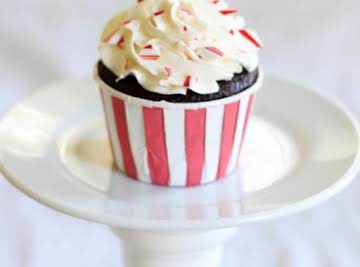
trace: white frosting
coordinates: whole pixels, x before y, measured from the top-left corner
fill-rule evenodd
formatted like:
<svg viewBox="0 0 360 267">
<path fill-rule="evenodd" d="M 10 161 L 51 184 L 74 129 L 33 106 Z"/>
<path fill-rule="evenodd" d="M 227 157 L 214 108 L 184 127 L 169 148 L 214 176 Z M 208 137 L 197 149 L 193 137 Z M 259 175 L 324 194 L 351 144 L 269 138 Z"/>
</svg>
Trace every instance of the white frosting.
<svg viewBox="0 0 360 267">
<path fill-rule="evenodd" d="M 115 16 L 106 26 L 99 46 L 102 62 L 121 79 L 131 74 L 135 76 L 140 84 L 147 90 L 163 94 L 186 94 L 188 88 L 200 94 L 218 93 L 219 87 L 217 81 L 224 80 L 231 80 L 235 73 L 241 73 L 245 67 L 249 72 L 255 70 L 258 65 L 258 51 L 261 46 L 259 39 L 255 33 L 245 28 L 244 18 L 235 15 L 236 10 L 229 9 L 225 1 L 207 0 L 141 0 L 129 9 Z"/>
</svg>

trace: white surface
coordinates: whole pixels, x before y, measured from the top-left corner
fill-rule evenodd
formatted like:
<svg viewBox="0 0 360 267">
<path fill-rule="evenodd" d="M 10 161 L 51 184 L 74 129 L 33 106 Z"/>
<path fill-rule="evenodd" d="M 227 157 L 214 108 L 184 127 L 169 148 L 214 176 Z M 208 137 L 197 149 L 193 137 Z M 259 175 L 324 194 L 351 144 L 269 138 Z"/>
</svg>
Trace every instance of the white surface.
<svg viewBox="0 0 360 267">
<path fill-rule="evenodd" d="M 360 168 L 360 126 L 342 106 L 310 90 L 289 82 L 268 78 L 257 96 L 257 105 L 254 112 L 256 117 L 249 124 L 249 136 L 241 155 L 246 161 L 242 172 L 235 172 L 225 180 L 205 186 L 186 190 L 150 186 L 122 177 L 113 166 L 99 93 L 93 80 L 60 82 L 45 87 L 17 105 L 0 121 L 0 166 L 10 181 L 23 192 L 46 205 L 74 216 L 106 224 L 114 227 L 141 230 L 188 230 L 238 226 L 242 224 L 286 215 L 313 207 L 337 193 L 350 183 Z M 217 216 L 208 216 L 209 212 Z M 181 219 L 180 214 L 186 215 Z"/>
<path fill-rule="evenodd" d="M 248 140 L 241 156 L 246 158 L 243 172 L 236 172 L 223 181 L 202 187 L 187 189 L 156 187 L 143 184 L 121 176 L 113 168 L 113 162 L 107 137 L 99 94 L 93 80 L 60 82 L 41 89 L 12 109 L 0 122 L 0 167 L 11 183 L 31 197 L 55 209 L 74 216 L 111 225 L 123 241 L 123 258 L 126 267 L 220 267 L 225 243 L 236 234 L 237 228 L 223 229 L 227 226 L 241 226 L 246 223 L 252 223 L 289 215 L 312 207 L 342 191 L 354 178 L 360 167 L 360 127 L 344 107 L 320 94 L 292 83 L 268 78 L 262 90 L 258 93 L 254 119 L 249 124 Z M 306 103 L 308 110 L 301 109 Z M 255 192 L 249 189 L 262 189 Z"/>
<path fill-rule="evenodd" d="M 357 0 L 331 1 L 322 0 L 294 2 L 286 0 L 264 1 L 241 1 L 241 9 L 263 37 L 266 47 L 262 57 L 267 70 L 324 90 L 338 97 L 354 110 L 360 119 L 360 93 L 358 89 L 359 75 L 360 39 L 357 34 L 359 27 L 358 12 L 360 5 Z M 96 58 L 94 47 L 102 23 L 114 7 L 122 6 L 117 0 L 101 1 L 102 9 L 97 1 L 59 1 L 23 0 L 2 3 L 0 22 L 0 66 L 1 70 L 0 108 L 3 112 L 17 99 L 31 90 L 54 80 L 84 75 L 89 73 Z M 316 267 L 320 266 L 351 267 L 360 265 L 360 240 L 358 236 L 360 229 L 360 213 L 358 207 L 360 192 L 360 182 L 357 181 L 341 195 L 322 206 L 303 214 L 269 223 L 243 227 L 238 236 L 228 247 L 225 266 L 232 267 L 244 266 L 267 267 Z M 2 266 L 17 267 L 74 266 L 120 266 L 119 244 L 107 228 L 71 218 L 45 208 L 17 192 L 5 180 L 0 180 L 0 242 Z"/>
<path fill-rule="evenodd" d="M 214 267 L 220 267 L 225 243 L 235 236 L 238 230 L 237 228 L 219 229 L 218 230 L 193 232 L 147 232 L 127 230 L 117 230 L 113 231 L 124 241 L 124 262 L 127 267 L 197 267 L 201 266 Z"/>
</svg>

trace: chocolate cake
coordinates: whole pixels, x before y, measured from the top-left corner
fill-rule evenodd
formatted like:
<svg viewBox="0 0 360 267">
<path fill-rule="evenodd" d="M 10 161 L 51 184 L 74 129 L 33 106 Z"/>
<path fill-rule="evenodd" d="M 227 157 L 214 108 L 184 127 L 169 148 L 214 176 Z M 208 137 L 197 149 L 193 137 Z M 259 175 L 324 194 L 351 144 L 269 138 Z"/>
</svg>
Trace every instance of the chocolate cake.
<svg viewBox="0 0 360 267">
<path fill-rule="evenodd" d="M 146 90 L 141 84 L 139 84 L 135 76 L 130 75 L 123 79 L 118 80 L 118 77 L 100 61 L 97 66 L 99 75 L 104 82 L 115 90 L 128 95 L 145 99 L 155 101 L 164 101 L 176 103 L 190 103 L 211 101 L 229 97 L 242 92 L 253 85 L 257 80 L 259 74 L 257 68 L 254 72 L 249 72 L 245 70 L 239 74 L 235 74 L 232 80 L 228 81 L 220 81 L 218 82 L 220 90 L 216 93 L 210 94 L 199 94 L 189 89 L 188 90 L 186 95 L 177 94 L 167 95 L 157 93 Z"/>
</svg>

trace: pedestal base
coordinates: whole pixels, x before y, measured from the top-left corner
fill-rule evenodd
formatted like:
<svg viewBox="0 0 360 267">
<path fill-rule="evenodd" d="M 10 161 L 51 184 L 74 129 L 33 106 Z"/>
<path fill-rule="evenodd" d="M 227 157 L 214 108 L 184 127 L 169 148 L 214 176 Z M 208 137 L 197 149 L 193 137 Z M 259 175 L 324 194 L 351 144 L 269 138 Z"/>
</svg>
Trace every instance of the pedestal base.
<svg viewBox="0 0 360 267">
<path fill-rule="evenodd" d="M 116 229 L 112 230 L 124 241 L 124 258 L 126 267 L 200 267 L 204 266 L 209 267 L 220 267 L 221 263 L 224 245 L 229 240 L 236 234 L 237 230 L 236 228 L 206 231 L 192 231 L 160 232 L 140 231 Z"/>
</svg>

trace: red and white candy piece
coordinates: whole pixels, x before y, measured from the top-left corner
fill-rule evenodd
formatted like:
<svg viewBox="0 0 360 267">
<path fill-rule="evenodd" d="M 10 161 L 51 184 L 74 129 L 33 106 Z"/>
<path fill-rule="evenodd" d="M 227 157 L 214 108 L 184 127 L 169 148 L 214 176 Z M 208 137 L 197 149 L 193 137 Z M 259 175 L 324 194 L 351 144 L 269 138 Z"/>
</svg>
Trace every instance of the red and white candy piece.
<svg viewBox="0 0 360 267">
<path fill-rule="evenodd" d="M 223 15 L 232 15 L 237 13 L 237 10 L 233 9 L 226 9 L 222 10 L 219 10 L 219 12 Z"/>
<path fill-rule="evenodd" d="M 192 88 L 198 84 L 199 80 L 200 79 L 196 76 L 188 75 L 187 76 L 186 75 L 183 83 L 183 87 L 187 88 L 185 89 Z"/>
<path fill-rule="evenodd" d="M 224 52 L 220 49 L 214 46 L 210 46 L 206 47 L 200 48 L 196 50 L 196 53 L 200 59 L 207 60 L 214 60 L 224 56 Z"/>
<path fill-rule="evenodd" d="M 205 49 L 221 57 L 224 56 L 224 53 L 219 49 L 215 47 L 205 47 Z"/>
<path fill-rule="evenodd" d="M 192 76 L 190 75 L 189 75 L 185 77 L 183 85 L 185 88 L 189 88 L 191 85 L 192 80 Z"/>
<path fill-rule="evenodd" d="M 160 10 L 158 11 L 153 13 L 154 16 L 160 16 L 164 14 L 166 12 L 164 10 Z"/>
<path fill-rule="evenodd" d="M 245 38 L 252 43 L 258 48 L 262 48 L 262 46 L 260 42 L 255 39 L 256 38 L 252 36 L 251 33 L 250 33 L 246 30 L 245 29 L 241 29 L 240 31 L 239 29 L 239 33 Z"/>
<path fill-rule="evenodd" d="M 160 59 L 160 52 L 159 50 L 154 48 L 155 47 L 151 44 L 146 44 L 141 51 L 140 56 L 142 59 L 146 60 L 155 61 Z"/>
</svg>

